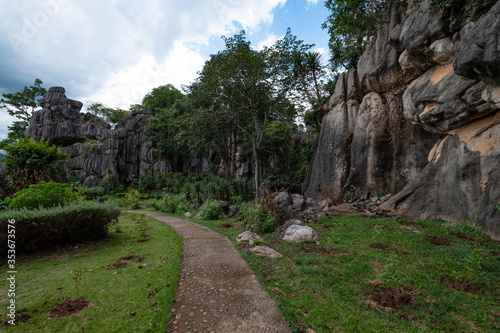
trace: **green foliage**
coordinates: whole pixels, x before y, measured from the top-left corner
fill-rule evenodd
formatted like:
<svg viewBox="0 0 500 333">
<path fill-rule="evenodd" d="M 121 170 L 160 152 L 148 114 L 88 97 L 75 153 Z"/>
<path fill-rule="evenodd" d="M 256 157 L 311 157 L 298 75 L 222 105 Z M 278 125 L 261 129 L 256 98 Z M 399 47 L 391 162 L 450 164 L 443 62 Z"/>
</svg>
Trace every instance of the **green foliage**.
<svg viewBox="0 0 500 333">
<path fill-rule="evenodd" d="M 155 208 L 167 213 L 183 213 L 189 211 L 190 205 L 185 195 L 164 194 L 160 202 L 156 201 L 154 207 Z"/>
<path fill-rule="evenodd" d="M 458 266 L 457 270 L 452 271 L 451 277 L 460 281 L 464 281 L 471 282 L 478 281 L 478 275 L 482 268 L 485 260 L 480 248 L 469 247 L 467 255 L 463 258 L 463 262 Z"/>
<path fill-rule="evenodd" d="M 64 174 L 62 162 L 69 158 L 69 155 L 59 151 L 59 147 L 49 144 L 49 140 L 33 141 L 28 138 L 21 138 L 11 145 L 3 147 L 7 154 L 4 162 L 7 168 L 9 174 L 10 186 L 15 190 L 17 190 L 42 181 L 51 181 L 56 179 L 59 175 Z"/>
<path fill-rule="evenodd" d="M 331 56 L 330 62 L 333 70 L 346 69 L 356 69 L 359 58 L 366 48 L 376 35 L 377 29 L 381 19 L 382 15 L 392 2 L 397 2 L 397 0 L 327 0 L 324 5 L 331 13 L 321 27 L 327 30 L 330 36 L 329 45 Z"/>
<path fill-rule="evenodd" d="M 9 197 L 7 197 L 2 200 L 0 198 L 0 212 L 5 210 L 9 208 L 9 205 L 12 199 Z"/>
<path fill-rule="evenodd" d="M 79 299 L 79 290 L 80 292 L 82 282 L 85 277 L 84 272 L 87 270 L 80 268 L 77 270 L 69 272 L 72 273 L 72 277 L 71 277 L 74 282 L 74 285 L 76 293 L 76 299 Z"/>
<path fill-rule="evenodd" d="M 110 124 L 124 124 L 125 120 L 130 114 L 131 112 L 117 108 L 115 109 L 107 107 L 102 103 L 99 102 L 87 101 L 86 110 L 95 116 L 95 120 L 102 120 Z"/>
<path fill-rule="evenodd" d="M 94 200 L 100 197 L 100 196 L 104 196 L 106 193 L 106 191 L 104 187 L 102 186 L 93 186 L 93 187 L 82 189 L 81 192 L 84 196 L 91 200 Z"/>
<path fill-rule="evenodd" d="M 466 23 L 467 19 L 477 20 L 480 16 L 488 11 L 498 0 L 431 0 L 430 6 L 441 13 L 441 16 L 447 24 L 450 31 L 457 31 Z"/>
<path fill-rule="evenodd" d="M 155 115 L 163 110 L 167 110 L 171 108 L 175 103 L 177 101 L 183 98 L 183 94 L 171 84 L 167 84 L 155 88 L 143 98 L 142 102 L 142 106 L 147 110 L 151 112 Z"/>
<path fill-rule="evenodd" d="M 388 259 L 388 263 L 384 267 L 383 271 L 380 275 L 380 279 L 384 282 L 384 287 L 391 288 L 398 287 L 403 275 L 399 273 L 397 269 L 400 261 L 397 255 L 392 252 Z"/>
<path fill-rule="evenodd" d="M 27 127 L 32 114 L 37 108 L 40 99 L 47 93 L 46 89 L 41 86 L 43 83 L 40 79 L 36 78 L 34 84 L 29 87 L 25 86 L 23 90 L 15 93 L 8 93 L 2 94 L 3 99 L 0 99 L 0 109 L 8 112 L 10 116 L 16 117 L 20 120 L 15 122 L 10 126 L 8 126 L 9 131 L 7 139 L 0 142 L 0 148 L 4 148 L 6 146 L 11 144 L 17 140 L 24 137 L 24 132 Z"/>
<path fill-rule="evenodd" d="M 19 191 L 17 197 L 11 200 L 9 207 L 13 209 L 19 209 L 23 208 L 27 209 L 50 208 L 60 205 L 61 206 L 68 204 L 76 199 L 76 195 L 68 184 L 64 183 L 47 182 L 42 181 L 37 184 L 30 185 L 29 187 Z"/>
<path fill-rule="evenodd" d="M 208 199 L 208 200 L 204 202 L 199 211 L 200 215 L 205 219 L 210 220 L 217 220 L 222 213 L 222 209 L 220 205 L 216 200 L 212 199 Z"/>
<path fill-rule="evenodd" d="M 149 192 L 155 189 L 156 188 L 155 184 L 155 180 L 151 170 L 149 169 L 145 169 L 141 174 L 138 181 L 139 189 L 142 192 Z"/>
<path fill-rule="evenodd" d="M 7 241 L 7 225 L 9 220 L 15 220 L 16 240 L 16 252 L 31 252 L 46 248 L 53 247 L 65 244 L 74 244 L 89 240 L 101 239 L 107 236 L 108 230 L 108 226 L 116 220 L 120 212 L 120 208 L 114 205 L 108 203 L 100 204 L 93 202 L 91 203 L 75 203 L 51 208 L 8 210 L 0 212 L 0 250 L 6 253 Z"/>
<path fill-rule="evenodd" d="M 273 232 L 277 226 L 277 221 L 272 215 L 265 212 L 264 211 L 260 203 L 253 204 L 247 204 L 242 207 L 241 217 L 244 222 L 245 228 L 247 225 L 252 229 L 258 232 L 265 233 Z"/>
</svg>

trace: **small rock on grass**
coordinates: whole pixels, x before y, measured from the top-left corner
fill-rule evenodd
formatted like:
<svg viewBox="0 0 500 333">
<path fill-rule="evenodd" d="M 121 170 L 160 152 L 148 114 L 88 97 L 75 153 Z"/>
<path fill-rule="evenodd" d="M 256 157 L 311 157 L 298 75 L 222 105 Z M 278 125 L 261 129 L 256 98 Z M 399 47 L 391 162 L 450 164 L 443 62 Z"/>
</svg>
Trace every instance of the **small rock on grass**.
<svg viewBox="0 0 500 333">
<path fill-rule="evenodd" d="M 260 236 L 253 232 L 249 231 L 245 231 L 237 236 L 236 241 L 239 243 L 246 243 L 252 245 L 253 245 L 255 240 L 262 241 L 264 240 L 260 237 Z"/>
<path fill-rule="evenodd" d="M 256 254 L 261 256 L 265 256 L 271 259 L 282 257 L 282 255 L 278 252 L 271 248 L 266 246 L 256 246 L 249 250 Z"/>
</svg>

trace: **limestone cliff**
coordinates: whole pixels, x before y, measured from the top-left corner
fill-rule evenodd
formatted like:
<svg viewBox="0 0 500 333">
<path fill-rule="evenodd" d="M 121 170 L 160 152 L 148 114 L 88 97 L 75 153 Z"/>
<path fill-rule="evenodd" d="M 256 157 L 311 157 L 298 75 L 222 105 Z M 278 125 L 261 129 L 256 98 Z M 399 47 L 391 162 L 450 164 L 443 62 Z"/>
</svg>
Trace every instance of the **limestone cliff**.
<svg viewBox="0 0 500 333">
<path fill-rule="evenodd" d="M 363 196 L 379 192 L 395 194 L 386 206 L 408 215 L 423 218 L 440 218 L 456 222 L 469 220 L 475 222 L 494 238 L 500 238 L 500 213 L 496 208 L 500 201 L 500 1 L 476 21 L 469 22 L 458 32 L 450 33 L 439 14 L 429 9 L 429 1 L 423 0 L 418 8 L 394 5 L 387 14 L 386 20 L 380 29 L 376 39 L 367 49 L 358 62 L 358 69 L 344 73 L 339 78 L 335 92 L 330 100 L 330 112 L 324 117 L 317 147 L 303 189 L 307 196 L 319 198 L 326 190 L 339 192 L 354 191 Z"/>
<path fill-rule="evenodd" d="M 48 139 L 54 144 L 61 145 L 64 152 L 68 153 L 71 157 L 67 163 L 68 172 L 79 175 L 84 186 L 91 186 L 101 184 L 108 168 L 117 172 L 120 182 L 125 183 L 136 182 L 141 173 L 147 168 L 155 173 L 160 172 L 166 174 L 170 169 L 168 162 L 158 160 L 155 156 L 151 142 L 142 140 L 140 128 L 151 115 L 145 111 L 132 112 L 123 125 L 111 129 L 110 125 L 88 113 L 81 113 L 82 103 L 66 97 L 64 87 L 51 87 L 46 96 L 39 102 L 43 109 L 35 112 L 32 116 L 25 135 L 35 140 Z"/>
</svg>

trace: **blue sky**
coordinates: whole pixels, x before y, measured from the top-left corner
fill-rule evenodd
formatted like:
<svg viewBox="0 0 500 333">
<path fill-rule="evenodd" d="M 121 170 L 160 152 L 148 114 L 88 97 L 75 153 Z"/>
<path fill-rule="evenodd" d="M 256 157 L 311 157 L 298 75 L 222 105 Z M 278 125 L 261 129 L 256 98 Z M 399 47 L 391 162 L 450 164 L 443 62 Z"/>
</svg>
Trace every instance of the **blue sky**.
<svg viewBox="0 0 500 333">
<path fill-rule="evenodd" d="M 223 49 L 224 45 L 220 35 L 230 36 L 244 29 L 254 48 L 272 44 L 285 34 L 287 28 L 291 27 L 292 33 L 309 44 L 316 44 L 317 51 L 324 52 L 323 59 L 327 60 L 328 34 L 320 27 L 328 15 L 323 0 L 192 0 L 188 2 L 169 0 L 146 0 L 142 1 L 124 0 L 26 0 L 22 1 L 3 1 L 0 28 L 0 94 L 19 91 L 25 86 L 33 84 L 35 78 L 41 78 L 44 87 L 65 86 L 67 97 L 84 102 L 99 101 L 110 107 L 128 108 L 130 104 L 139 103 L 144 95 L 157 86 L 170 83 L 179 88 L 193 81 L 209 56 Z M 7 127 L 14 119 L 3 110 L 0 114 L 0 140 L 6 137 Z"/>
</svg>

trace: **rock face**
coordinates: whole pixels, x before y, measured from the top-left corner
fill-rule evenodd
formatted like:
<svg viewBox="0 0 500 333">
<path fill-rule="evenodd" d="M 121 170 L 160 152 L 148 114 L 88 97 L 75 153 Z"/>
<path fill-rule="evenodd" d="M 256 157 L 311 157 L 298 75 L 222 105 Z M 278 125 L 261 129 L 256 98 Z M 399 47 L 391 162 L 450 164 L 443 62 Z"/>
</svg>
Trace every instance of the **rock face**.
<svg viewBox="0 0 500 333">
<path fill-rule="evenodd" d="M 407 5 L 392 5 L 376 39 L 367 49 L 358 62 L 358 69 L 344 73 L 339 78 L 334 95 L 330 98 L 330 112 L 324 117 L 317 147 L 302 189 L 307 197 L 323 199 L 334 193 L 356 192 L 359 196 L 368 196 L 377 193 L 394 194 L 385 207 L 419 218 L 439 218 L 456 222 L 469 220 L 475 222 L 494 238 L 500 238 L 500 213 L 496 208 L 500 200 L 500 0 L 476 21 L 469 22 L 458 31 L 450 32 L 438 13 L 429 8 L 429 0 L 424 0 L 417 9 Z"/>
<path fill-rule="evenodd" d="M 137 181 L 140 175 L 145 169 L 149 169 L 155 174 L 161 172 L 165 174 L 170 171 L 171 167 L 167 162 L 156 160 L 151 142 L 145 141 L 141 138 L 140 128 L 151 115 L 145 111 L 132 112 L 123 125 L 112 129 L 110 125 L 98 119 L 89 113 L 80 113 L 83 103 L 66 98 L 64 87 L 51 87 L 40 103 L 43 109 L 33 113 L 25 135 L 35 140 L 50 139 L 53 144 L 61 145 L 64 152 L 72 155 L 67 164 L 68 171 L 81 177 L 83 185 L 88 187 L 100 184 L 106 174 L 108 168 L 117 172 L 120 182 L 129 184 Z"/>
</svg>

